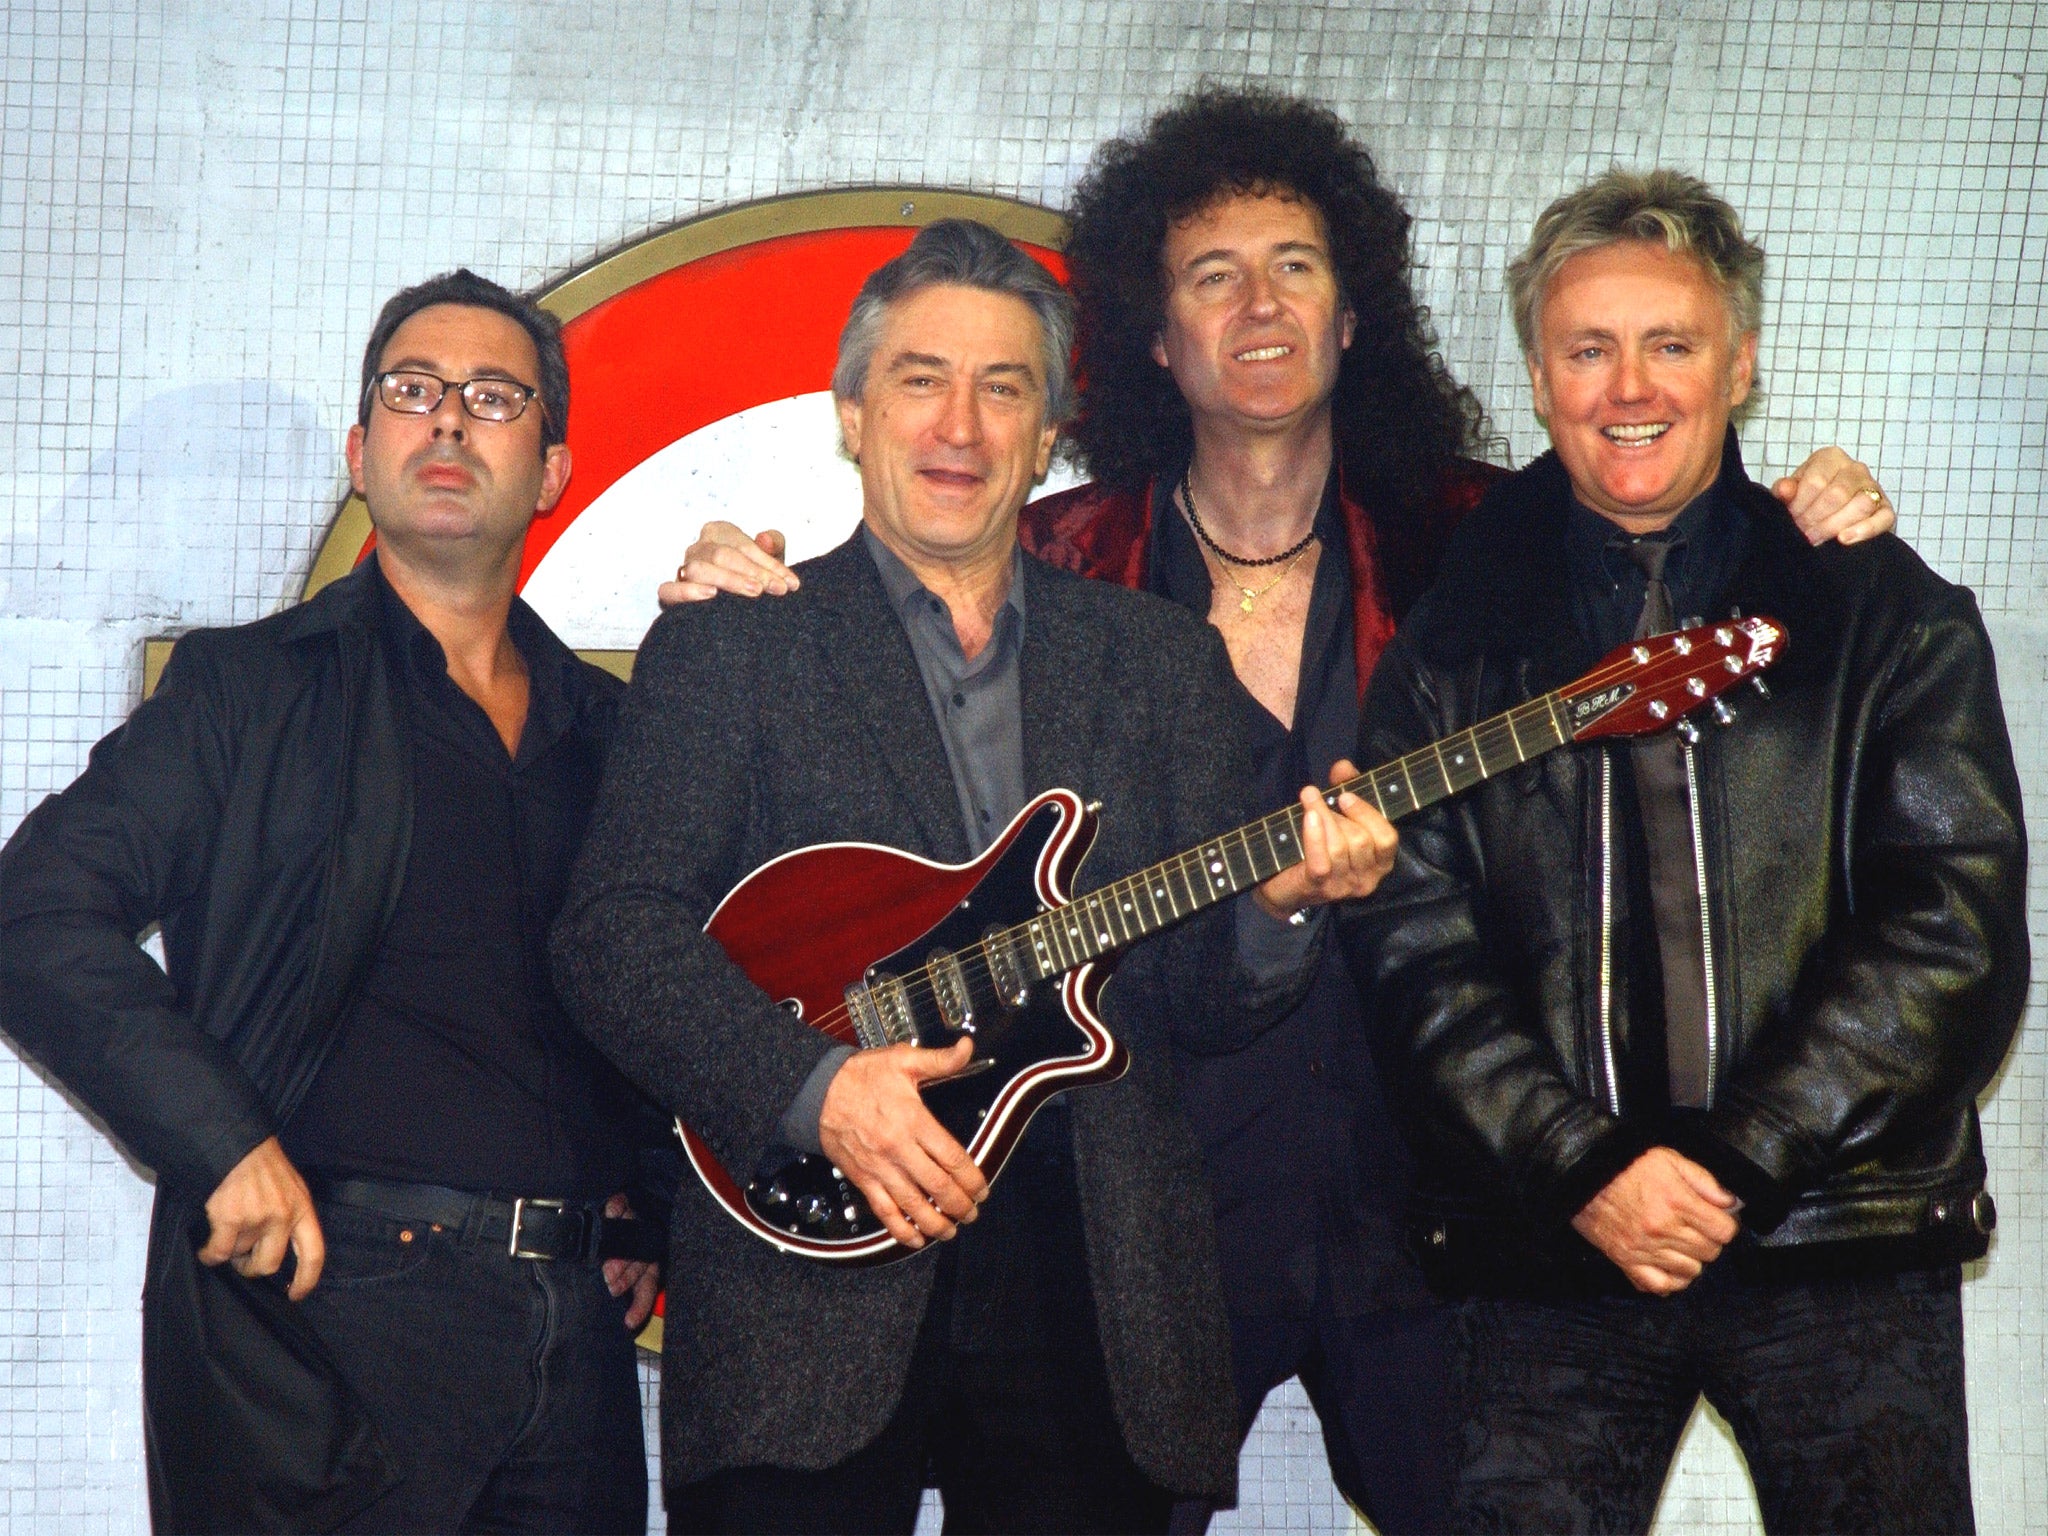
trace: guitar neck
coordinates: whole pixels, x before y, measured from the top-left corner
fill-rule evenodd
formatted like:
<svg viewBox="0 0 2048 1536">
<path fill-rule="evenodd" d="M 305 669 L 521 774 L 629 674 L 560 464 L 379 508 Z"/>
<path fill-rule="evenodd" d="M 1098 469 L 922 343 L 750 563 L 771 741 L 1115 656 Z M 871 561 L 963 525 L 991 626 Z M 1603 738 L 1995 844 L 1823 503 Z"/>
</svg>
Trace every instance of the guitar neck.
<svg viewBox="0 0 2048 1536">
<path fill-rule="evenodd" d="M 1236 896 L 1302 861 L 1303 806 L 1296 803 L 1028 920 L 1003 934 L 1014 956 L 1028 956 L 1039 980 L 1053 976 L 1138 941 L 1216 903 Z M 1371 801 L 1391 822 L 1564 745 L 1572 739 L 1561 690 L 1540 696 L 1325 791 L 1326 802 L 1347 791 Z"/>
</svg>

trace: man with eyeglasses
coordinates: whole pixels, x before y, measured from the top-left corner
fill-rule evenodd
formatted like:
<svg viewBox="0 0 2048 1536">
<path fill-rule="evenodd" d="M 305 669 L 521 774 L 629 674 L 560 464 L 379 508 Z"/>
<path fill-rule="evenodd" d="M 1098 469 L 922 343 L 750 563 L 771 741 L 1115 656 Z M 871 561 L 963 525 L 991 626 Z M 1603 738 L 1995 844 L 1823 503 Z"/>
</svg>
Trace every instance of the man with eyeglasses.
<svg viewBox="0 0 2048 1536">
<path fill-rule="evenodd" d="M 587 819 L 616 713 L 618 684 L 577 659 L 514 594 L 527 524 L 557 501 L 569 477 L 567 370 L 554 318 L 495 284 L 461 270 L 402 291 L 384 307 L 369 343 L 346 462 L 377 533 L 376 555 L 305 604 L 260 623 L 184 637 L 155 696 L 96 748 L 83 776 L 31 813 L 0 857 L 0 1026 L 99 1117 L 158 1180 L 144 1295 L 145 1416 L 153 1522 L 160 1530 L 645 1530 L 647 1476 L 631 1335 L 651 1307 L 656 1280 L 626 1196 L 644 1134 L 643 1103 L 566 1020 L 549 983 L 545 941 Z M 134 943 L 149 923 L 162 927 L 164 971 Z"/>
</svg>

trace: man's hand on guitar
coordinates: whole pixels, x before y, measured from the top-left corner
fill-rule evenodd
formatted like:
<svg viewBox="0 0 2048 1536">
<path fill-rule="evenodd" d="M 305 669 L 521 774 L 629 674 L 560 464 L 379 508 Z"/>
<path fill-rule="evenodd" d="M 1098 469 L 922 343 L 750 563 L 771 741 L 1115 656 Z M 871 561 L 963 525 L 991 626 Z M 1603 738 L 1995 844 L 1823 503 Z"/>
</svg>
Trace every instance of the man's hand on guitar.
<svg viewBox="0 0 2048 1536">
<path fill-rule="evenodd" d="M 1254 889 L 1254 897 L 1269 914 L 1283 918 L 1302 908 L 1368 896 L 1391 869 L 1398 840 L 1392 824 L 1371 804 L 1348 792 L 1340 796 L 1334 813 L 1314 786 L 1304 786 L 1300 797 L 1303 808 L 1302 861 Z M 1332 785 L 1357 777 L 1359 771 L 1347 760 L 1341 760 L 1332 767 Z"/>
<path fill-rule="evenodd" d="M 689 547 L 673 581 L 663 583 L 658 590 L 659 603 L 665 608 L 713 598 L 722 592 L 744 597 L 779 596 L 795 591 L 801 583 L 793 571 L 781 562 L 786 546 L 783 534 L 770 528 L 751 538 L 733 523 L 715 520 L 704 525 L 697 541 Z"/>
<path fill-rule="evenodd" d="M 973 1041 L 966 1037 L 940 1051 L 905 1045 L 855 1051 L 834 1074 L 820 1111 L 819 1132 L 821 1149 L 866 1198 L 872 1210 L 894 1238 L 910 1249 L 922 1248 L 928 1239 L 951 1239 L 961 1223 L 973 1220 L 988 1191 L 988 1183 L 965 1150 L 926 1108 L 919 1093 L 922 1084 L 960 1074 L 971 1060 Z"/>
</svg>

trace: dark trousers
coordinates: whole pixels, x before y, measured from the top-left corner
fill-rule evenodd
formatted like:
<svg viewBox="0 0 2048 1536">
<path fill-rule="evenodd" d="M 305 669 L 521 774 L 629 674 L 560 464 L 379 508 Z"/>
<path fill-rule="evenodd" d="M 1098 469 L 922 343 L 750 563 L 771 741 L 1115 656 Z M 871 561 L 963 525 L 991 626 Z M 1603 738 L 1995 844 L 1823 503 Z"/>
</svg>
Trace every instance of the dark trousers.
<svg viewBox="0 0 2048 1536">
<path fill-rule="evenodd" d="M 647 1520 L 647 1466 L 633 1345 L 623 1323 L 626 1300 L 610 1296 L 596 1265 L 511 1259 L 501 1244 L 464 1244 L 457 1234 L 329 1203 L 319 1210 L 328 1250 L 325 1274 L 300 1307 L 407 1472 L 400 1484 L 341 1529 L 348 1532 L 575 1532 L 644 1534 Z"/>
<path fill-rule="evenodd" d="M 1290 1377 L 1299 1377 L 1319 1420 L 1333 1481 L 1342 1495 L 1360 1509 L 1385 1536 L 1452 1530 L 1454 1417 L 1450 1355 L 1454 1309 L 1430 1301 L 1355 1315 L 1339 1313 L 1322 1295 L 1310 1316 L 1230 1314 L 1234 1379 L 1241 1437 L 1248 1434 L 1268 1394 Z M 1213 1511 L 1205 1502 L 1176 1504 L 1171 1527 L 1176 1536 L 1197 1536 L 1208 1528 Z"/>
<path fill-rule="evenodd" d="M 1450 1530 L 1453 1428 L 1449 1358 L 1452 1311 L 1444 1306 L 1427 1303 L 1354 1316 L 1340 1315 L 1321 1303 L 1311 1318 L 1232 1316 L 1233 1365 L 1242 1433 L 1247 1434 L 1269 1391 L 1298 1374 L 1319 1419 L 1332 1476 L 1340 1491 L 1386 1535 Z"/>
<path fill-rule="evenodd" d="M 1473 1298 L 1461 1305 L 1455 1351 L 1465 1423 L 1457 1514 L 1459 1529 L 1476 1532 L 1641 1532 L 1650 1525 L 1680 1435 L 1701 1394 L 1726 1418 L 1749 1466 L 1767 1531 L 1774 1532 L 1972 1532 L 1970 1501 L 1958 1269 L 1803 1282 L 1747 1282 L 1719 1264 L 1675 1298 L 1626 1295 L 1563 1303 Z"/>
<path fill-rule="evenodd" d="M 861 1451 L 820 1472 L 754 1466 L 730 1470 L 668 1494 L 669 1527 L 676 1533 L 906 1533 L 913 1531 L 923 1486 L 935 1482 L 945 1503 L 945 1532 L 1083 1533 L 1165 1532 L 1172 1498 L 1144 1477 L 1129 1455 L 1112 1404 L 1093 1317 L 1045 1347 L 990 1352 L 957 1349 L 950 1343 L 950 1289 L 943 1271 L 919 1333 L 903 1398 L 880 1435 Z"/>
</svg>

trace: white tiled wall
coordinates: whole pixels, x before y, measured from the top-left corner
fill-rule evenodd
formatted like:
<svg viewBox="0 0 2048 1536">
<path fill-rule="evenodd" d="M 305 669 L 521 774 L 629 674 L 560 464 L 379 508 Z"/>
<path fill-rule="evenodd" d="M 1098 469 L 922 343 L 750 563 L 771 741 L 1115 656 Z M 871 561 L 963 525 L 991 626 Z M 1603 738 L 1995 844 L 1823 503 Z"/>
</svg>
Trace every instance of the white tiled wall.
<svg viewBox="0 0 2048 1536">
<path fill-rule="evenodd" d="M 1701 171 L 1741 208 L 1773 257 L 1763 358 L 1767 401 L 1744 435 L 1752 461 L 1783 469 L 1820 441 L 1838 440 L 1878 465 L 1918 548 L 1985 603 L 2029 794 L 2048 799 L 2048 626 L 2037 611 L 2048 556 L 2037 533 L 2048 437 L 2048 339 L 2040 330 L 2048 177 L 2040 168 L 2048 27 L 2031 5 L 1746 3 L 1364 5 L 1333 0 L 1041 0 L 965 8 L 932 0 L 498 0 L 494 5 L 7 0 L 0 35 L 0 836 L 71 775 L 136 698 L 140 637 L 173 627 L 254 619 L 294 596 L 336 500 L 356 355 L 379 301 L 396 286 L 460 263 L 530 286 L 655 227 L 730 202 L 818 186 L 910 181 L 1062 202 L 1093 146 L 1203 78 L 1267 80 L 1333 101 L 1374 148 L 1416 215 L 1423 277 L 1454 370 L 1484 397 L 1519 458 L 1540 446 L 1503 317 L 1499 273 L 1543 201 L 1614 161 Z M 23 1531 L 133 1531 L 143 1527 L 136 1317 L 147 1187 L 107 1140 L 0 1042 L 0 1519 Z M 2025 1033 L 1985 1109 L 2002 1230 L 1967 1290 L 1974 1470 L 1985 1531 L 2048 1530 L 2048 1035 L 2038 989 Z M 1244 1504 L 1228 1528 L 1344 1529 L 1305 1404 L 1279 1394 L 1248 1451 Z M 1698 1421 L 1665 1496 L 1663 1530 L 1747 1531 L 1757 1518 L 1725 1433 Z M 2036 879 L 2035 933 L 2048 929 L 2048 884 Z"/>
</svg>

